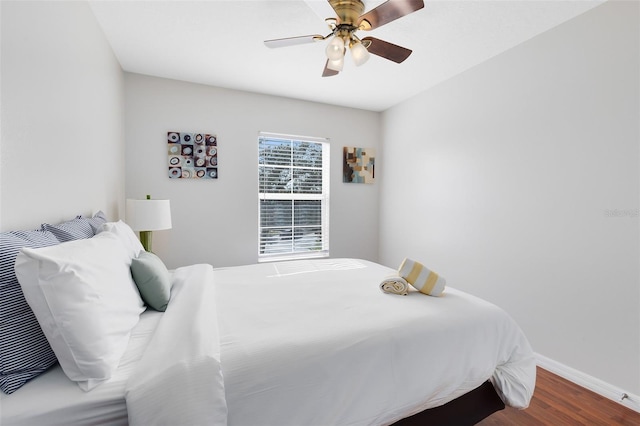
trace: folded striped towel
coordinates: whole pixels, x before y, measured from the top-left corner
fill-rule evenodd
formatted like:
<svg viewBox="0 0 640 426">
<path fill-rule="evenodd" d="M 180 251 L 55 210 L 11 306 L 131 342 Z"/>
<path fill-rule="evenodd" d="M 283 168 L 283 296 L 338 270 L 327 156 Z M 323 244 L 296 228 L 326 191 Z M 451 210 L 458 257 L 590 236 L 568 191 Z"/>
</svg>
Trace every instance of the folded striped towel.
<svg viewBox="0 0 640 426">
<path fill-rule="evenodd" d="M 446 280 L 435 272 L 431 271 L 423 265 L 411 259 L 405 258 L 398 271 L 398 274 L 414 287 L 421 292 L 428 295 L 435 296 L 441 295 L 444 290 L 446 284 Z"/>
<path fill-rule="evenodd" d="M 408 291 L 409 285 L 407 281 L 401 277 L 397 276 L 389 276 L 383 280 L 380 284 L 380 288 L 384 293 L 388 293 L 402 295 L 407 295 Z"/>
</svg>

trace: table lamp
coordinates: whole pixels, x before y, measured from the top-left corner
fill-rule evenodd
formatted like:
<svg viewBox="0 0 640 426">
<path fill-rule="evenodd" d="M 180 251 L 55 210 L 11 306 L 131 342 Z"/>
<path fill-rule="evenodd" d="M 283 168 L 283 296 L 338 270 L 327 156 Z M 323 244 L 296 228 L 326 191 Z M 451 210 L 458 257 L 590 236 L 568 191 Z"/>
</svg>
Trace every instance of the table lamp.
<svg viewBox="0 0 640 426">
<path fill-rule="evenodd" d="M 172 225 L 171 221 L 170 200 L 152 200 L 149 194 L 145 200 L 126 199 L 126 223 L 135 231 L 139 231 L 140 236 L 140 240 L 145 250 L 151 252 L 152 250 L 152 231 L 171 229 Z"/>
</svg>

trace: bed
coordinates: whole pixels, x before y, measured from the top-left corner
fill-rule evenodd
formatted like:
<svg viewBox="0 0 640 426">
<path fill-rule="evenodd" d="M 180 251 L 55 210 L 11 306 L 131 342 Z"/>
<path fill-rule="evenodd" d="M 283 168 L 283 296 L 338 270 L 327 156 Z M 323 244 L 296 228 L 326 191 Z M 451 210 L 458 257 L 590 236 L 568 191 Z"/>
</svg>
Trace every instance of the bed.
<svg viewBox="0 0 640 426">
<path fill-rule="evenodd" d="M 11 394 L 0 394 L 1 425 L 67 424 L 361 425 L 414 424 L 427 419 L 439 419 L 437 424 L 472 424 L 506 405 L 527 408 L 535 385 L 535 362 L 528 341 L 513 320 L 501 308 L 448 286 L 441 297 L 431 297 L 414 290 L 405 296 L 382 293 L 378 283 L 395 270 L 363 259 L 315 259 L 218 268 L 207 265 L 190 265 L 170 272 L 171 300 L 163 313 L 146 308 L 129 332 L 122 354 L 108 379 L 85 392 L 58 363 Z"/>
</svg>

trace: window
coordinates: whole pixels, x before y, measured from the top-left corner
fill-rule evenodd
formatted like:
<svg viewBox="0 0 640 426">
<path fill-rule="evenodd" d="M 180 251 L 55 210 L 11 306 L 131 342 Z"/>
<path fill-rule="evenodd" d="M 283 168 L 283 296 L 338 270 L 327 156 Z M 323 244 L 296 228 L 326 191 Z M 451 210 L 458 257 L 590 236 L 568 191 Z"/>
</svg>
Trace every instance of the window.
<svg viewBox="0 0 640 426">
<path fill-rule="evenodd" d="M 259 137 L 259 154 L 258 158 L 259 184 L 259 261 L 329 256 L 328 230 L 329 216 L 329 143 L 324 139 L 261 133 Z"/>
</svg>

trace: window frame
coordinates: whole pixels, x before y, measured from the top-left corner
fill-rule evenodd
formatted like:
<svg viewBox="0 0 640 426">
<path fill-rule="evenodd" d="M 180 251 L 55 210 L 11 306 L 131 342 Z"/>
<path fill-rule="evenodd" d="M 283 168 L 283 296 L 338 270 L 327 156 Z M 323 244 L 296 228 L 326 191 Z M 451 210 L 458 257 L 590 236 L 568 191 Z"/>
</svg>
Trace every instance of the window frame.
<svg viewBox="0 0 640 426">
<path fill-rule="evenodd" d="M 329 211 L 330 189 L 330 146 L 328 138 L 323 138 L 263 132 L 259 132 L 258 137 L 258 201 L 257 205 L 258 215 L 258 262 L 264 262 L 325 257 L 329 257 Z M 261 202 L 265 200 L 280 200 L 292 202 L 290 223 L 291 235 L 291 251 L 279 251 L 275 253 L 264 253 L 264 248 L 267 243 L 263 239 L 263 230 L 267 228 L 278 228 L 278 226 L 263 226 Z M 321 193 L 296 193 L 292 184 L 291 192 L 262 192 L 263 184 L 261 180 L 261 167 L 289 168 L 294 176 L 294 170 L 321 170 Z M 320 145 L 322 149 L 322 165 L 317 167 L 294 166 L 294 152 L 292 148 L 290 160 L 287 165 L 279 164 L 266 164 L 261 161 L 260 147 L 264 139 L 288 142 L 292 144 L 296 142 L 314 143 Z M 320 222 L 321 246 L 320 250 L 296 249 L 295 244 L 295 231 L 311 225 L 296 225 L 295 212 L 296 208 L 295 201 L 306 201 L 308 200 L 319 200 L 321 205 Z"/>
</svg>

